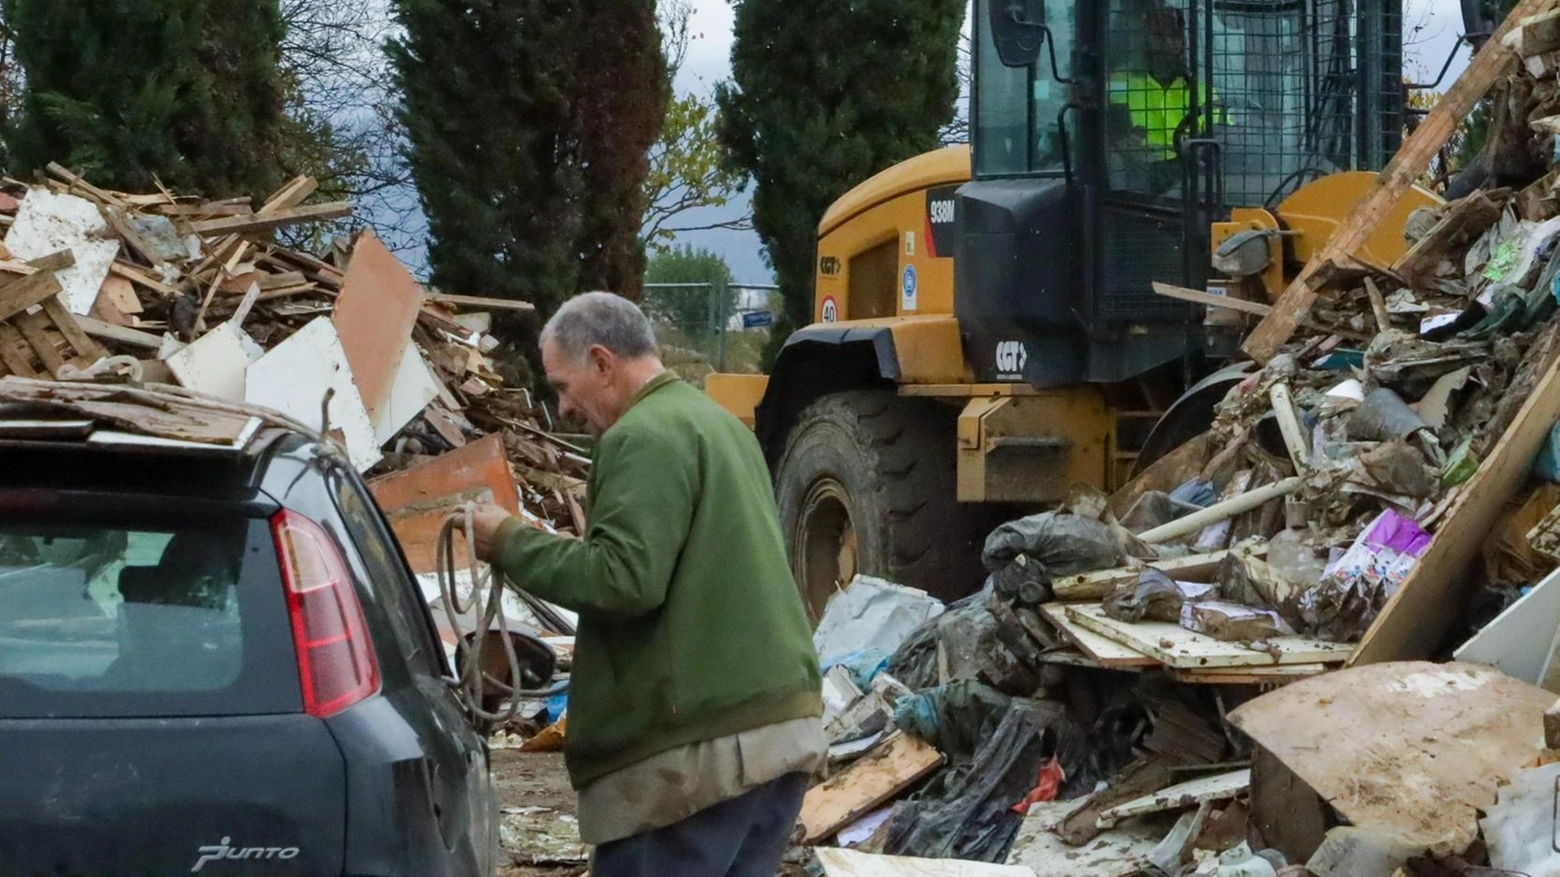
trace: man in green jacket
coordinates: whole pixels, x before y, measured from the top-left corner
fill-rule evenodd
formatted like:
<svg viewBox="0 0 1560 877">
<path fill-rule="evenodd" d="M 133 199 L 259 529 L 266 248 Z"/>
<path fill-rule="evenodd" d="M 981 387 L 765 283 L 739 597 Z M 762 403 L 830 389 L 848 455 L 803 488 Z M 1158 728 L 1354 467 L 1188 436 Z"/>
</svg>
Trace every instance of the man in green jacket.
<svg viewBox="0 0 1560 877">
<path fill-rule="evenodd" d="M 582 540 L 549 535 L 489 506 L 476 516 L 477 551 L 525 591 L 580 613 L 565 748 L 571 779 L 579 793 L 581 838 L 596 845 L 593 877 L 772 877 L 787 846 L 810 775 L 828 751 L 821 725 L 820 675 L 805 612 L 789 570 L 765 461 L 754 436 L 738 420 L 661 366 L 650 323 L 635 305 L 610 293 L 586 293 L 567 302 L 542 331 L 543 363 L 564 415 L 585 423 L 598 438 L 588 488 L 588 528 Z"/>
</svg>

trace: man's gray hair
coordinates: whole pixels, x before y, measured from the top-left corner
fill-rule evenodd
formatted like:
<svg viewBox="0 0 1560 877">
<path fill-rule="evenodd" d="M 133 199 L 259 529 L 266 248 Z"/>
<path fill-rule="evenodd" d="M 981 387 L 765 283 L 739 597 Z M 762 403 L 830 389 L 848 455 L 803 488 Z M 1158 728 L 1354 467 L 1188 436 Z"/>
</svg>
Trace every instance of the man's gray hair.
<svg viewBox="0 0 1560 877">
<path fill-rule="evenodd" d="M 650 322 L 641 309 L 627 299 L 609 292 L 586 292 L 566 301 L 546 324 L 542 332 L 542 340 L 552 339 L 564 355 L 576 360 L 584 356 L 591 347 L 599 345 L 628 360 L 653 355 L 657 352 L 655 334 Z"/>
</svg>

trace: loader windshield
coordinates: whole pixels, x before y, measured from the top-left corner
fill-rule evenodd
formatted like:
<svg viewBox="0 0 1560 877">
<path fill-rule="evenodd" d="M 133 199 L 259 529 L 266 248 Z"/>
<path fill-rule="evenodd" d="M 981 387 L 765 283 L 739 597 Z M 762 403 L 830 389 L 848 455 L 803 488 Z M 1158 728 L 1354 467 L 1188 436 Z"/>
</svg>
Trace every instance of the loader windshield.
<svg viewBox="0 0 1560 877">
<path fill-rule="evenodd" d="M 1077 120 L 1062 117 L 1068 102 L 1068 86 L 1056 79 L 1049 60 L 1054 47 L 1058 71 L 1063 78 L 1071 78 L 1078 5 L 1070 0 L 1044 0 L 1043 9 L 1052 44 L 1042 46 L 1038 61 L 1022 67 L 1007 67 L 999 56 L 988 20 L 988 2 L 981 0 L 972 21 L 977 46 L 975 54 L 974 124 L 976 172 L 984 177 L 1026 174 L 1059 175 L 1065 170 L 1064 129 L 1076 161 Z"/>
</svg>

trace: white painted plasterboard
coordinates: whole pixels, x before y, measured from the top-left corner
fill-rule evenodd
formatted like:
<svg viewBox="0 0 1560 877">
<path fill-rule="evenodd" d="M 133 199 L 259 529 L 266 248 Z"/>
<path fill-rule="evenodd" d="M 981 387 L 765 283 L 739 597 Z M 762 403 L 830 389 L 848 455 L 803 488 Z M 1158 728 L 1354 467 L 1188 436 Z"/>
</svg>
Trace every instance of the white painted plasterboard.
<svg viewBox="0 0 1560 877">
<path fill-rule="evenodd" d="M 172 353 L 165 361 L 182 386 L 195 391 L 209 394 L 229 401 L 240 402 L 245 400 L 246 372 L 250 364 L 258 360 L 263 351 L 232 322 L 224 322 L 196 340 Z"/>
<path fill-rule="evenodd" d="M 75 196 L 52 193 L 45 188 L 31 189 L 23 199 L 4 243 L 16 258 L 24 260 L 38 259 L 69 248 L 76 261 L 72 267 L 55 272 L 63 288 L 60 297 L 73 314 L 89 314 L 119 250 L 119 241 L 111 236 L 106 222 L 94 203 Z"/>
<path fill-rule="evenodd" d="M 319 317 L 249 366 L 246 379 L 245 401 L 271 408 L 317 429 L 322 428 L 322 404 L 328 390 L 336 390 L 329 406 L 329 429 L 343 433 L 349 457 L 360 472 L 368 469 L 382 458 L 372 424 L 356 387 L 336 330 L 328 317 Z"/>
<path fill-rule="evenodd" d="M 1560 623 L 1560 572 L 1554 572 L 1544 579 L 1483 628 L 1453 653 L 1455 660 L 1492 666 L 1509 676 L 1534 684 L 1540 684 L 1545 661 L 1550 657 Z"/>
<path fill-rule="evenodd" d="M 389 395 L 375 418 L 375 440 L 381 447 L 388 442 L 408 423 L 416 417 L 435 399 L 439 397 L 442 386 L 432 373 L 412 340 L 408 339 Z"/>
</svg>

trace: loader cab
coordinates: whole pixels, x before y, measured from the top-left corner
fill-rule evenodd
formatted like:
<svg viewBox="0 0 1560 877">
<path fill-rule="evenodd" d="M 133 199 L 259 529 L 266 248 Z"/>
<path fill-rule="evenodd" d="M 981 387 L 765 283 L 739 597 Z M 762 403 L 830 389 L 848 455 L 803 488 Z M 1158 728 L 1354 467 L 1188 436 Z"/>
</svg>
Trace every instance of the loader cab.
<svg viewBox="0 0 1560 877">
<path fill-rule="evenodd" d="M 1400 0 L 1024 0 L 977 0 L 972 23 L 975 73 L 971 106 L 974 180 L 959 191 L 954 300 L 969 359 L 981 380 L 1024 381 L 1039 387 L 1123 381 L 1204 353 L 1203 329 L 1187 305 L 1152 293 L 1153 280 L 1202 289 L 1209 277 L 1210 226 L 1229 218 L 1231 208 L 1274 206 L 1305 183 L 1341 170 L 1379 168 L 1399 146 L 1403 113 Z M 1014 343 L 1023 344 L 1024 357 L 1004 356 Z"/>
</svg>

